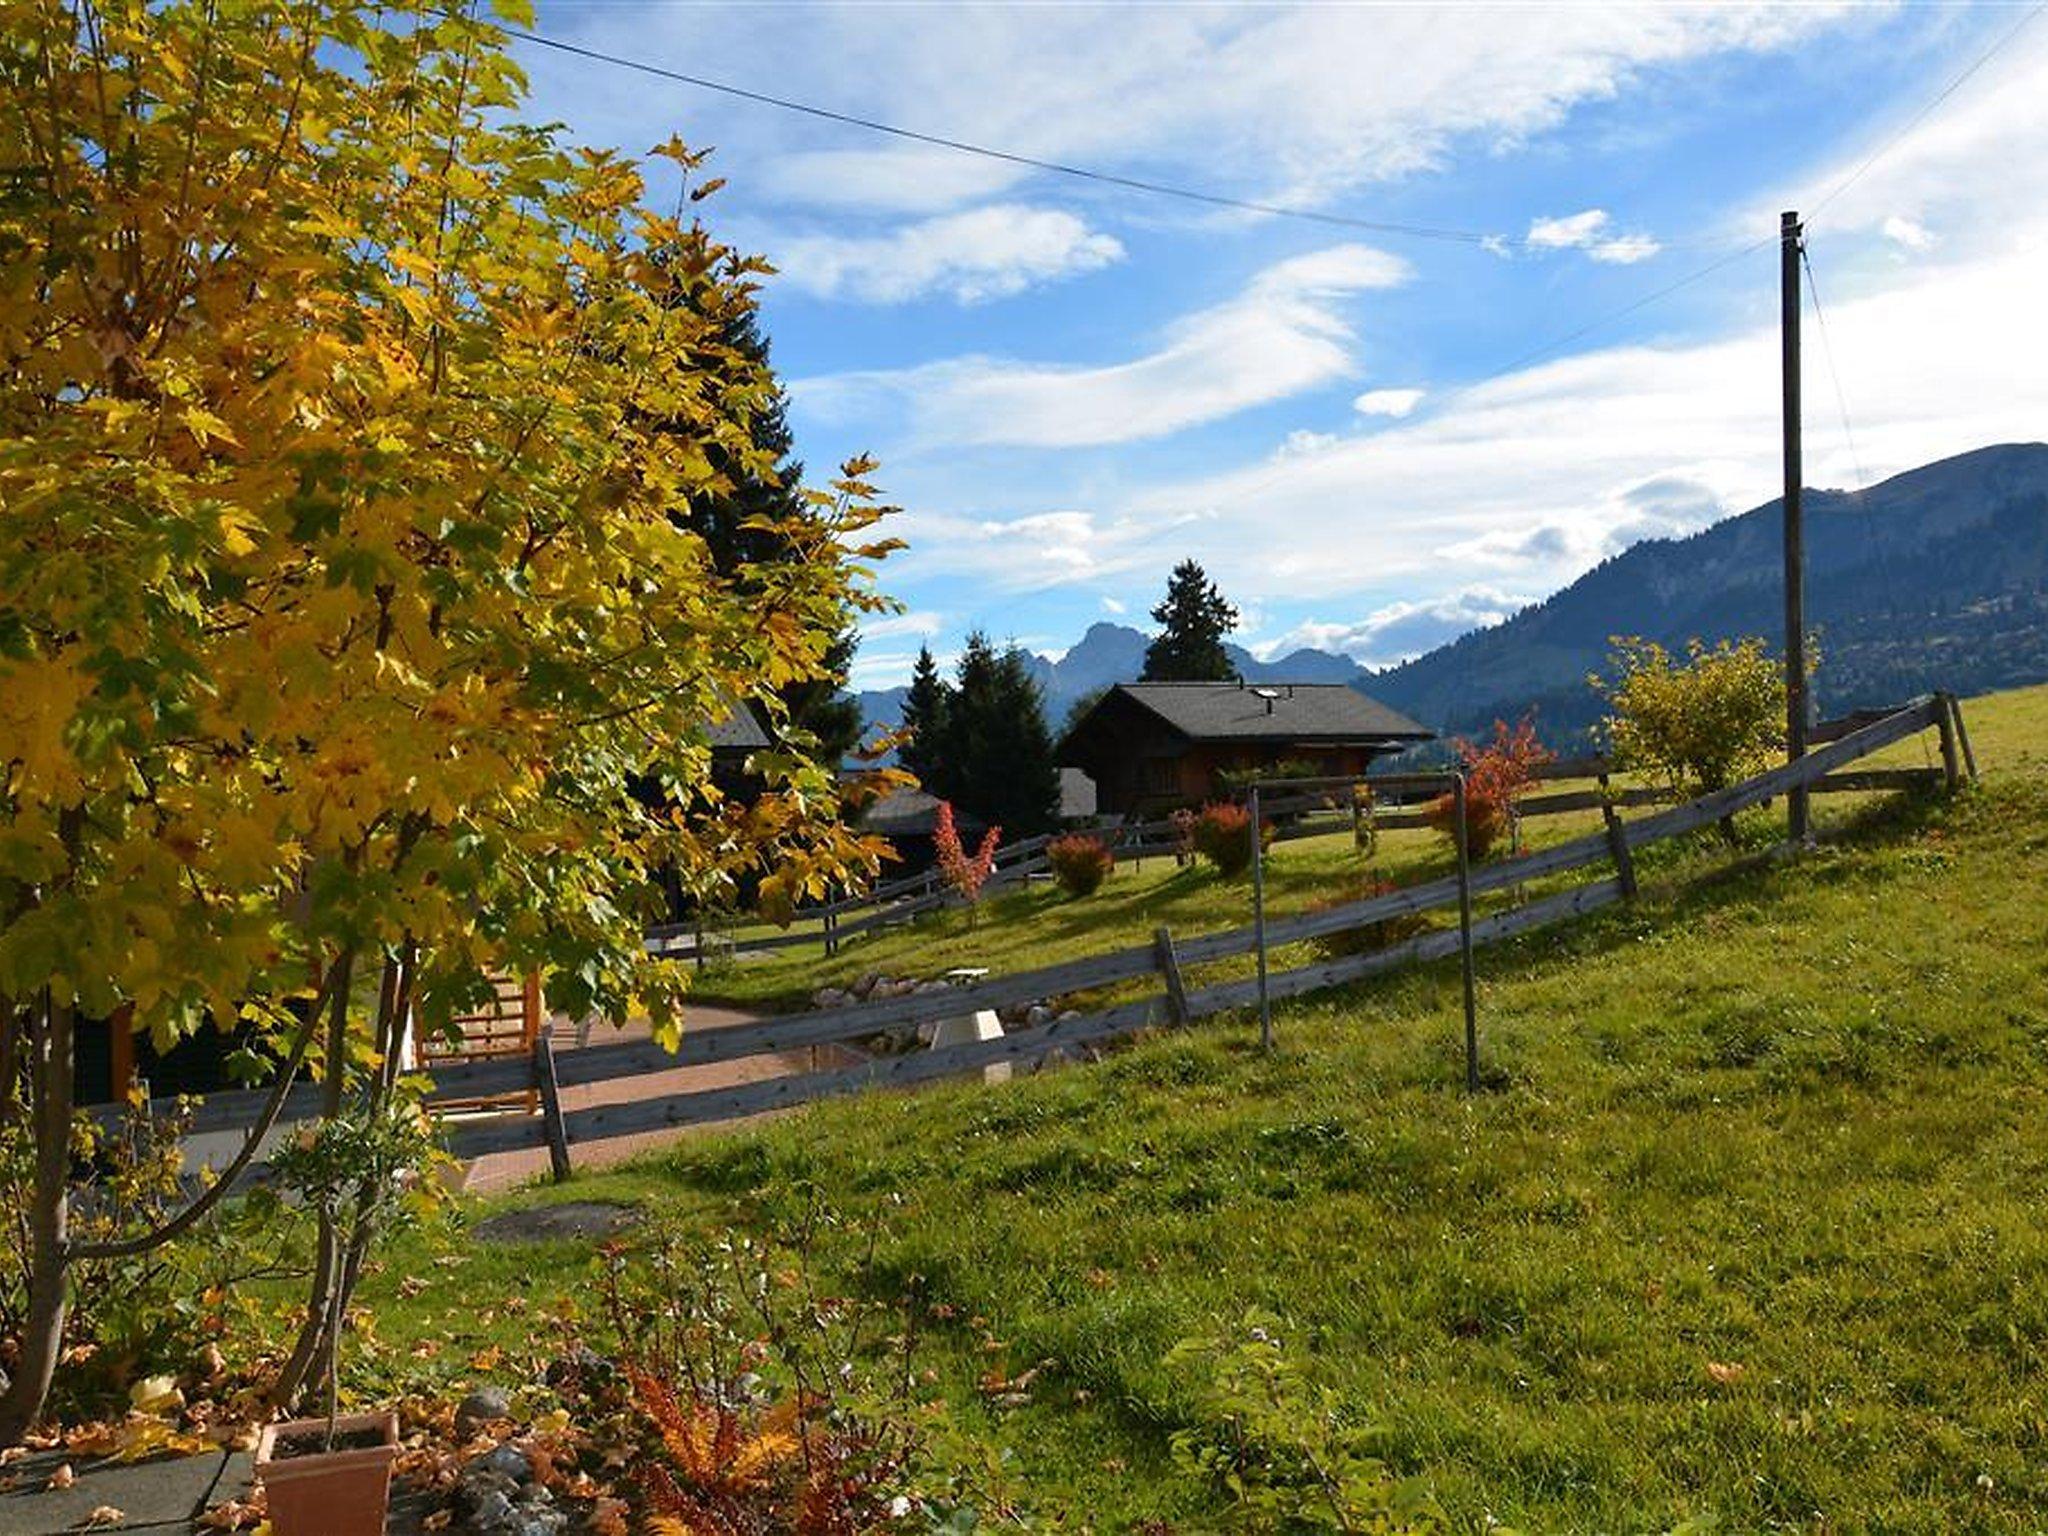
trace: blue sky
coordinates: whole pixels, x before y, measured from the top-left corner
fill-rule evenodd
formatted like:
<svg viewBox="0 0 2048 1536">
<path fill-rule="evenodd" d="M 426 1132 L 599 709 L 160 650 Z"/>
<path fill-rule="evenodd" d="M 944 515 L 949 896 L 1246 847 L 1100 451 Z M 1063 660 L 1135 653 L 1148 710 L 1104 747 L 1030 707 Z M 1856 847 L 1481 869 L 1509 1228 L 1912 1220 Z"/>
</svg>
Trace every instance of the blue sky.
<svg viewBox="0 0 2048 1536">
<path fill-rule="evenodd" d="M 858 449 L 874 451 L 909 548 L 882 572 L 904 613 L 869 626 L 855 678 L 865 688 L 901 681 L 921 640 L 946 656 L 972 626 L 1055 653 L 1100 617 L 1142 623 L 1173 563 L 1193 554 L 1245 612 L 1241 639 L 1265 655 L 1311 643 L 1384 665 L 1548 592 L 1636 538 L 1689 530 L 1770 497 L 1778 476 L 1775 242 L 1550 353 L 1529 354 L 1774 232 L 1779 207 L 1816 208 L 1810 244 L 1853 433 L 1846 433 L 1816 334 L 1808 371 L 1809 481 L 1848 486 L 1985 442 L 2043 437 L 2048 409 L 2048 17 L 2029 25 L 1924 121 L 1912 117 L 2027 13 L 2016 6 L 741 5 L 544 0 L 536 30 L 586 47 L 1036 157 L 1334 215 L 1499 235 L 1485 247 L 1213 209 L 919 146 L 520 45 L 539 111 L 585 140 L 640 151 L 672 134 L 711 147 L 728 187 L 702 207 L 722 234 L 777 263 L 763 303 L 802 455 L 815 473 Z"/>
</svg>

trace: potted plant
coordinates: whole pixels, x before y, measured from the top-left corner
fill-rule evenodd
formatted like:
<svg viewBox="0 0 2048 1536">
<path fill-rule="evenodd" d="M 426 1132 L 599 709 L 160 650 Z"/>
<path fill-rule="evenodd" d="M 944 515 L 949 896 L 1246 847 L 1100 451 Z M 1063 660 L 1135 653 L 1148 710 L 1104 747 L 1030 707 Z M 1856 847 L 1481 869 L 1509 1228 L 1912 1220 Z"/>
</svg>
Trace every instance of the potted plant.
<svg viewBox="0 0 2048 1536">
<path fill-rule="evenodd" d="M 346 1289 L 338 1287 L 322 1333 L 319 1382 L 325 1390 L 325 1415 L 266 1425 L 256 1446 L 256 1478 L 265 1490 L 270 1527 L 276 1536 L 381 1536 L 385 1526 L 391 1468 L 398 1451 L 397 1415 L 387 1410 L 343 1415 L 339 1410 L 338 1363 Z M 431 1129 L 417 1102 L 389 1096 L 381 1102 L 360 1103 L 303 1130 L 271 1159 L 275 1179 L 321 1218 L 323 1231 L 348 1233 L 350 1254 L 361 1255 L 373 1233 L 403 1214 L 424 1186 L 418 1175 L 437 1151 Z"/>
</svg>

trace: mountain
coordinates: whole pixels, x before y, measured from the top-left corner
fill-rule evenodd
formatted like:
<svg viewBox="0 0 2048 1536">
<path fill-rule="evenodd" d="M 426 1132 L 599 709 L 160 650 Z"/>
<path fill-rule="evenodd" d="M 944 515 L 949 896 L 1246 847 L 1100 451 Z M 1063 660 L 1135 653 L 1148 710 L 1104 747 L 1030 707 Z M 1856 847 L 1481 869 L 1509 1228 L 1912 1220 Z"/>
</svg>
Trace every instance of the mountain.
<svg viewBox="0 0 2048 1536">
<path fill-rule="evenodd" d="M 1903 473 L 1858 493 L 1812 489 L 1804 493 L 1808 623 L 1819 638 L 1817 705 L 1826 714 L 1887 702 L 1938 687 L 1966 693 L 2048 677 L 2048 444 L 1984 448 Z M 1601 711 L 1584 678 L 1605 664 L 1610 636 L 1637 635 L 1673 646 L 1750 634 L 1782 637 L 1782 498 L 1683 538 L 1644 541 L 1609 559 L 1542 603 L 1365 680 L 1362 685 L 1391 706 L 1439 727 L 1466 733 L 1534 707 L 1547 735 L 1561 739 L 1594 723 Z"/>
<path fill-rule="evenodd" d="M 1936 687 L 1966 693 L 2048 679 L 2048 443 L 1991 446 L 1910 470 L 1860 492 L 1809 489 L 1805 494 L 1808 618 L 1819 639 L 1817 705 L 1826 714 L 1896 701 Z M 1546 600 L 1398 666 L 1373 673 L 1346 656 L 1306 648 L 1266 663 L 1237 646 L 1226 648 L 1247 682 L 1347 682 L 1438 730 L 1467 735 L 1534 709 L 1548 741 L 1564 745 L 1596 723 L 1602 710 L 1585 679 L 1606 664 L 1610 637 L 1632 634 L 1680 648 L 1689 640 L 1782 635 L 1782 502 L 1780 498 L 1682 539 L 1645 540 L 1614 556 Z M 1139 676 L 1149 636 L 1135 628 L 1098 622 L 1061 658 L 1032 657 L 1054 729 L 1089 692 Z M 871 721 L 898 721 L 903 688 L 859 695 Z"/>
</svg>

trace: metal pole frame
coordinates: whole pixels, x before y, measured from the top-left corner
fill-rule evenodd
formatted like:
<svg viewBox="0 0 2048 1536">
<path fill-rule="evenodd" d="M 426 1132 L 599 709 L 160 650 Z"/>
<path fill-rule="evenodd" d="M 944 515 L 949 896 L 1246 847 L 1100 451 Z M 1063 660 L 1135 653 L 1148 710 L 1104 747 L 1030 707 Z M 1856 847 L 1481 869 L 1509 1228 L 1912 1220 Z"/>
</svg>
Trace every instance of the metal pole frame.
<svg viewBox="0 0 2048 1536">
<path fill-rule="evenodd" d="M 1461 771 L 1452 774 L 1457 832 L 1456 839 L 1460 940 L 1466 1064 L 1465 1078 L 1467 1092 L 1476 1094 L 1480 1088 L 1476 1008 L 1476 989 L 1472 924 L 1466 775 Z"/>
<path fill-rule="evenodd" d="M 1249 804 L 1255 941 L 1257 965 L 1257 987 L 1260 1022 L 1260 1044 L 1262 1052 L 1271 1052 L 1273 1039 L 1269 992 L 1264 893 L 1260 784 L 1254 780 L 1249 789 Z"/>
<path fill-rule="evenodd" d="M 1248 795 L 1251 818 L 1254 927 L 1262 1050 L 1271 1051 L 1272 1039 L 1264 901 L 1260 798 L 1261 788 L 1324 788 L 1365 785 L 1386 789 L 1452 794 L 1458 834 L 1456 839 L 1460 945 L 1466 1062 L 1465 1085 L 1469 1094 L 1481 1091 L 1477 1027 L 1476 982 L 1471 902 L 1470 865 L 1467 843 L 1467 785 L 1462 769 L 1439 773 L 1384 775 L 1376 779 L 1363 775 L 1340 775 L 1261 780 L 1251 784 Z"/>
</svg>

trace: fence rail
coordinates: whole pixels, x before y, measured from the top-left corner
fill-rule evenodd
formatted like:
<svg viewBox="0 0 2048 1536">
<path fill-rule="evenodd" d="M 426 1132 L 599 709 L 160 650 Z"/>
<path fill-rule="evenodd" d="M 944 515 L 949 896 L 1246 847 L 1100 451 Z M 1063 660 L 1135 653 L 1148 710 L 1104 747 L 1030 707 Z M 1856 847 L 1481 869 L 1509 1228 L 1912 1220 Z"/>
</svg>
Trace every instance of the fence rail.
<svg viewBox="0 0 2048 1536">
<path fill-rule="evenodd" d="M 1460 877 L 1449 875 L 1385 894 L 1250 926 L 1177 940 L 1162 927 L 1153 942 L 938 991 L 850 1005 L 687 1034 L 673 1053 L 647 1040 L 596 1045 L 558 1054 L 546 1030 L 530 1058 L 447 1063 L 432 1068 L 432 1102 L 455 1103 L 529 1091 L 540 1094 L 545 1111 L 450 1126 L 450 1150 L 462 1158 L 545 1145 L 559 1177 L 579 1144 L 666 1127 L 715 1122 L 876 1087 L 920 1082 L 1000 1064 L 1034 1062 L 1162 1024 L 1175 1024 L 1250 1005 L 1257 998 L 1257 977 L 1186 987 L 1184 970 L 1316 938 L 1453 906 L 1460 898 Z M 1727 788 L 1626 821 L 1608 803 L 1604 830 L 1469 872 L 1467 898 L 1602 864 L 1612 864 L 1613 874 L 1473 919 L 1469 941 L 1475 948 L 1599 909 L 1634 894 L 1633 850 L 1707 827 L 1798 787 L 1866 791 L 1918 790 L 1960 779 L 1961 714 L 1950 696 L 1934 694 L 1837 732 L 1808 755 Z M 568 1089 L 657 1072 L 855 1041 L 985 1009 L 998 1009 L 1125 984 L 1149 976 L 1159 978 L 1160 993 L 970 1043 L 724 1087 L 666 1094 L 637 1101 L 563 1110 L 560 1096 Z M 1441 927 L 1395 945 L 1273 973 L 1264 979 L 1270 998 L 1289 998 L 1460 951 L 1460 930 Z M 1943 768 L 1844 770 L 1847 765 L 1930 728 L 1942 732 Z M 263 1089 L 213 1094 L 189 1109 L 193 1132 L 235 1129 L 253 1122 Z M 281 1120 L 317 1114 L 319 1088 L 307 1083 L 290 1091 Z"/>
<path fill-rule="evenodd" d="M 659 925 L 646 931 L 650 950 L 699 960 L 714 952 L 737 956 L 818 944 L 832 956 L 842 943 L 959 903 L 935 868 L 875 885 L 866 892 L 800 909 L 787 931 L 726 939 L 713 926 L 694 923 Z M 1375 790 L 1369 809 L 1352 804 L 1349 789 L 1311 790 L 1268 796 L 1262 812 L 1275 819 L 1274 840 L 1285 841 L 1328 835 L 1369 822 L 1374 831 L 1417 829 L 1430 825 L 1429 796 L 1387 794 L 1368 778 L 1365 788 Z M 1680 797 L 1670 789 L 1651 786 L 1610 786 L 1609 779 L 1622 771 L 1613 759 L 1596 753 L 1551 759 L 1532 772 L 1538 782 L 1597 780 L 1599 786 L 1524 795 L 1515 806 L 1518 821 L 1593 810 L 1670 805 Z M 1180 831 L 1170 817 L 1091 829 L 1108 844 L 1118 863 L 1184 853 Z M 1939 780 L 1945 769 L 1885 769 L 1821 775 L 1804 785 L 1813 794 L 1921 789 Z M 986 891 L 992 892 L 1049 872 L 1048 847 L 1058 834 L 1043 834 L 998 848 Z M 1899 710 L 1863 710 L 1815 725 L 1808 738 L 1816 749 L 1898 715 Z M 1972 776 L 1976 770 L 1961 719 L 1950 695 L 1929 695 L 1952 723 L 1941 725 L 1945 754 L 1956 755 L 1956 742 Z"/>
</svg>

